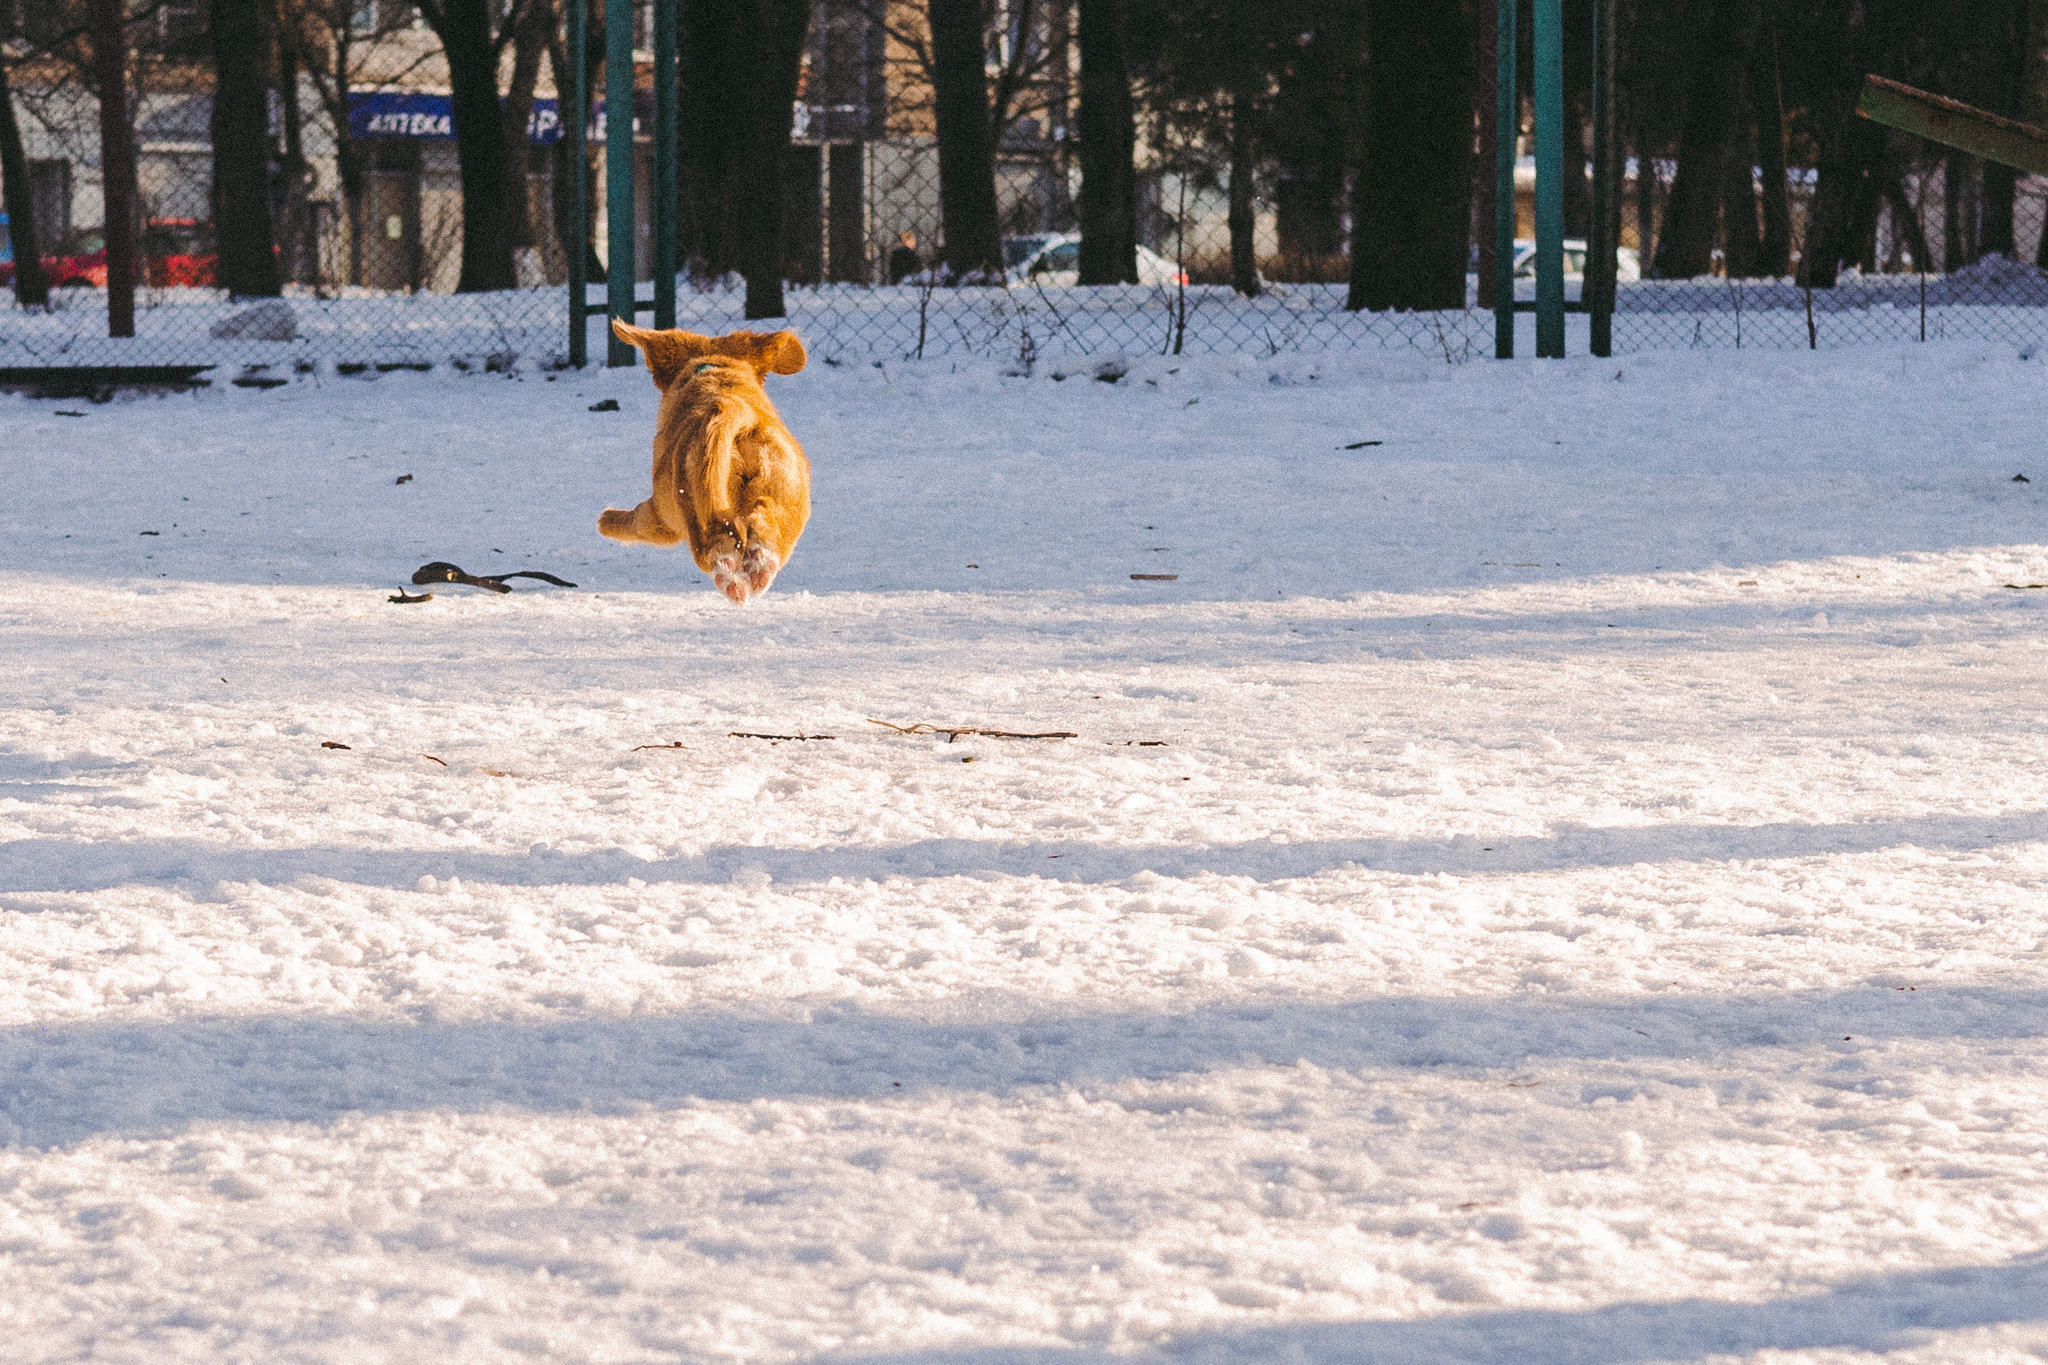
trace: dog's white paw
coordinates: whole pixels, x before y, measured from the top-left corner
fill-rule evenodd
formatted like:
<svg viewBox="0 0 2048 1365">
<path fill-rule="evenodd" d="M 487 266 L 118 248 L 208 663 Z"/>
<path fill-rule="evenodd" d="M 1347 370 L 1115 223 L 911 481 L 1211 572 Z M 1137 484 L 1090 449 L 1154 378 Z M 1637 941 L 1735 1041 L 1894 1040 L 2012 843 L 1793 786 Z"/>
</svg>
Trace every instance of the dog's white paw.
<svg viewBox="0 0 2048 1365">
<path fill-rule="evenodd" d="M 749 547 L 739 567 L 752 594 L 759 594 L 766 591 L 781 567 L 779 556 L 768 546 L 758 543 Z"/>
<path fill-rule="evenodd" d="M 737 551 L 722 554 L 715 560 L 711 576 L 717 589 L 736 605 L 744 606 L 752 594 L 741 556 Z"/>
</svg>

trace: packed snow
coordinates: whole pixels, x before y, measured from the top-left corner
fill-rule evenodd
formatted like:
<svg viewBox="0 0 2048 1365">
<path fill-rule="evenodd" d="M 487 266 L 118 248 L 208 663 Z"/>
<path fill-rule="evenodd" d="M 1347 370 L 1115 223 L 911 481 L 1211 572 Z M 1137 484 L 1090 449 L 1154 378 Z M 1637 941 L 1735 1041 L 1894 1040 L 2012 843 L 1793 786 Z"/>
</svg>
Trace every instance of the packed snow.
<svg viewBox="0 0 2048 1365">
<path fill-rule="evenodd" d="M 1421 353 L 1162 358 L 1011 375 L 995 360 L 818 364 L 769 387 L 815 465 L 815 520 L 769 596 L 737 610 L 681 554 L 601 541 L 596 513 L 645 497 L 655 394 L 644 372 L 304 375 L 285 387 L 72 403 L 0 398 L 0 1336 L 9 1362 L 1147 1362 L 2038 1362 L 2048 1351 L 2048 604 L 2048 365 L 2000 347 L 1941 343 L 1888 349 L 1450 365 Z M 579 586 L 408 586 L 435 559 L 477 574 L 541 569 Z M 1069 739 L 901 733 L 919 725 L 1075 735 Z"/>
</svg>

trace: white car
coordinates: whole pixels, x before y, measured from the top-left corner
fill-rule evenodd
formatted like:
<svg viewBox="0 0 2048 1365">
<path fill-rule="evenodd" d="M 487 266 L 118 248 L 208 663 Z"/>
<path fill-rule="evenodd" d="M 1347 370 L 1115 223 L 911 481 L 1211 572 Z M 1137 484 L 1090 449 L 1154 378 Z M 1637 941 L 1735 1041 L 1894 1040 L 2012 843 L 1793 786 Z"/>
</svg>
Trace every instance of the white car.
<svg viewBox="0 0 2048 1365">
<path fill-rule="evenodd" d="M 1579 300 L 1582 293 L 1588 246 L 1584 239 L 1564 239 L 1563 244 L 1565 296 L 1569 300 Z M 1517 239 L 1515 243 L 1514 277 L 1517 301 L 1534 300 L 1536 275 L 1535 242 L 1530 239 Z M 1641 277 L 1639 254 L 1635 248 L 1620 247 L 1616 253 L 1616 283 L 1637 282 Z"/>
<path fill-rule="evenodd" d="M 1012 286 L 1037 284 L 1049 287 L 1071 287 L 1078 284 L 1080 237 L 1074 234 L 1036 234 L 1007 237 L 1003 242 L 1006 282 Z M 1138 281 L 1141 285 L 1186 284 L 1186 276 L 1174 263 L 1146 247 L 1138 246 L 1136 250 Z"/>
</svg>

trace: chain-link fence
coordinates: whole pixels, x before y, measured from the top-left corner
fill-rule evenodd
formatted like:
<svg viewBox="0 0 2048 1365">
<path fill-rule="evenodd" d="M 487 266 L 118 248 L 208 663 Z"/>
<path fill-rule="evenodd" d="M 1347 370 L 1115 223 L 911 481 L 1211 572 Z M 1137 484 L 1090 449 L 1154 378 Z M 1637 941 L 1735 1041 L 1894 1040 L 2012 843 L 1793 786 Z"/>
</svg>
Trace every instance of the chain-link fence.
<svg viewBox="0 0 2048 1365">
<path fill-rule="evenodd" d="M 1006 270 L 1002 286 L 950 287 L 935 276 L 944 236 L 929 81 L 888 17 L 902 8 L 860 0 L 817 0 L 784 176 L 786 316 L 821 361 L 976 355 L 1031 369 L 1054 358 L 1155 353 L 1277 354 L 1396 347 L 1456 362 L 1492 354 L 1493 319 L 1480 305 L 1476 252 L 1463 311 L 1382 314 L 1347 310 L 1349 202 L 1373 187 L 1280 164 L 1257 166 L 1247 220 L 1256 291 L 1233 289 L 1229 151 L 1164 119 L 1144 122 L 1136 183 L 1138 284 L 1080 286 L 1072 50 L 1043 35 L 1006 87 L 996 177 Z M 272 99 L 280 183 L 272 206 L 286 288 L 282 300 L 232 300 L 212 284 L 210 90 L 174 63 L 137 64 L 141 271 L 135 337 L 109 339 L 99 192 L 97 105 L 85 83 L 53 62 L 13 73 L 51 307 L 0 311 L 0 370 L 97 366 L 207 366 L 240 382 L 264 384 L 312 367 L 347 374 L 399 368 L 531 369 L 567 363 L 572 180 L 555 92 L 544 79 L 533 92 L 513 290 L 457 294 L 464 208 L 448 95 L 435 85 L 434 38 L 391 0 L 359 0 L 344 9 L 367 53 L 356 87 L 300 77 L 295 101 Z M 1741 276 L 1774 214 L 1796 261 L 1814 192 L 1812 171 L 1791 170 L 1775 211 L 1761 176 L 1721 197 L 1711 273 L 1684 280 L 1645 279 L 1666 225 L 1674 167 L 1629 160 L 1622 187 L 1622 249 L 1613 336 L 1617 352 L 1676 347 L 1823 347 L 1964 337 L 2029 346 L 2048 339 L 2048 272 L 2039 269 L 2048 181 L 2019 177 L 2005 226 L 1978 161 L 1916 146 L 1888 165 L 1886 193 L 1855 249 L 1859 263 L 1827 290 Z M 711 333 L 747 325 L 740 281 L 685 269 L 678 288 L 678 325 Z M 636 161 L 640 297 L 650 297 L 652 147 L 643 134 Z M 601 140 L 588 164 L 592 279 L 607 241 Z M 1567 299 L 1577 300 L 1583 243 L 1567 240 Z M 1524 234 L 1533 218 L 1533 171 L 1517 178 Z M 591 355 L 603 355 L 602 316 L 587 320 Z M 1516 292 L 1533 300 L 1533 260 L 1524 260 Z M 1040 23 L 1067 23 L 1066 7 L 1046 5 Z"/>
</svg>

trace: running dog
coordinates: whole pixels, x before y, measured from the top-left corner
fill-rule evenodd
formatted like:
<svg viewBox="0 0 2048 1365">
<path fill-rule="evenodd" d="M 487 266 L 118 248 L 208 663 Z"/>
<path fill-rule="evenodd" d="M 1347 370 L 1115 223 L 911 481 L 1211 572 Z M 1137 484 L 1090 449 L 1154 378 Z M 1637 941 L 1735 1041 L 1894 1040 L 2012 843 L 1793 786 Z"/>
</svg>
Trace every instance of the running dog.
<svg viewBox="0 0 2048 1365">
<path fill-rule="evenodd" d="M 716 338 L 679 330 L 657 331 L 612 321 L 617 337 L 641 350 L 661 397 L 653 446 L 653 494 L 631 511 L 608 509 L 599 517 L 598 530 L 609 539 L 666 546 L 687 539 L 695 561 L 726 597 L 738 606 L 765 592 L 788 559 L 808 520 L 810 468 L 802 449 L 784 425 L 762 386 L 766 373 L 792 375 L 804 369 L 807 354 L 799 338 L 790 330 L 767 334 L 743 331 Z"/>
</svg>

